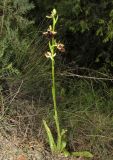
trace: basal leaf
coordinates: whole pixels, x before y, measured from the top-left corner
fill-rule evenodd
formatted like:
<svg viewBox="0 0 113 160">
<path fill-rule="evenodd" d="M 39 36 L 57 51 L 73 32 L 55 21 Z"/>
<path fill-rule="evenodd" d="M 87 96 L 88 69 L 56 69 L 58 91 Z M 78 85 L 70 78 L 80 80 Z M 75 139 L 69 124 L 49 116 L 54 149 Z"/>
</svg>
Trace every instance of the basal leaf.
<svg viewBox="0 0 113 160">
<path fill-rule="evenodd" d="M 80 157 L 93 158 L 93 156 L 90 152 L 86 151 L 82 151 L 84 152 L 72 152 L 71 154 L 74 156 L 79 157 L 80 155 Z"/>
<path fill-rule="evenodd" d="M 46 130 L 49 142 L 49 143 L 52 153 L 56 150 L 56 145 L 52 134 L 50 129 L 47 124 L 45 120 L 43 120 L 43 122 L 45 129 Z"/>
<path fill-rule="evenodd" d="M 61 144 L 61 152 L 65 149 L 67 144 L 66 141 L 62 141 Z"/>
</svg>

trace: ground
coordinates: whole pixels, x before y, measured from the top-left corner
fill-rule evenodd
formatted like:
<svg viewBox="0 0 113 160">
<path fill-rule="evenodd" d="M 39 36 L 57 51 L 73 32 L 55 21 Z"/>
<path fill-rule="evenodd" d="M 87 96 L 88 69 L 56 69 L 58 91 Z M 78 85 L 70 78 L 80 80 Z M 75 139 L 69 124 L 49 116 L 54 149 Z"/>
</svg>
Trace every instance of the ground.
<svg viewBox="0 0 113 160">
<path fill-rule="evenodd" d="M 47 120 L 52 128 L 54 128 L 54 124 L 50 119 L 52 112 L 51 108 L 49 109 L 45 104 L 41 103 L 41 105 L 36 102 L 23 99 L 16 99 L 10 104 L 6 102 L 1 104 L 0 126 L 0 160 L 58 160 L 56 159 L 63 160 L 76 160 L 76 158 L 72 157 L 65 158 L 60 155 L 59 156 L 52 156 L 47 142 L 47 138 L 42 124 L 42 120 L 45 119 Z M 113 160 L 113 119 L 111 115 L 107 115 L 96 111 L 76 111 L 72 110 L 68 111 L 68 107 L 67 110 L 62 111 L 62 116 L 60 116 L 62 126 L 68 130 L 67 138 L 68 142 L 68 148 L 74 151 L 84 151 L 84 150 L 92 152 L 94 156 L 93 160 Z M 79 160 L 83 160 L 80 157 Z"/>
</svg>

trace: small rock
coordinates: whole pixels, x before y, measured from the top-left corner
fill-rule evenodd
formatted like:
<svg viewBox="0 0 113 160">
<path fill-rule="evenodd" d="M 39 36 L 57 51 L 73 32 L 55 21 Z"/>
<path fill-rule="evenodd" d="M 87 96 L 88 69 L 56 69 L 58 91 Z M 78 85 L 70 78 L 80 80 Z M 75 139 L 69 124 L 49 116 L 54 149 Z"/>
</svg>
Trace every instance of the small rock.
<svg viewBox="0 0 113 160">
<path fill-rule="evenodd" d="M 76 159 L 78 160 L 84 160 L 84 158 L 83 157 L 79 157 L 79 158 Z"/>
<path fill-rule="evenodd" d="M 28 160 L 25 155 L 19 155 L 17 159 L 15 160 Z"/>
</svg>

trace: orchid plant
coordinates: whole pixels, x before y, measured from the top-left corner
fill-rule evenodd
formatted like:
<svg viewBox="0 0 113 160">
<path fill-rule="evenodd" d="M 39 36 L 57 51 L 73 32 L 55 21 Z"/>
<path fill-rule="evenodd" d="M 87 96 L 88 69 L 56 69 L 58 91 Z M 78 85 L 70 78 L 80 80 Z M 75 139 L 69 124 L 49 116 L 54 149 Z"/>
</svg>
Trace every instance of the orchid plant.
<svg viewBox="0 0 113 160">
<path fill-rule="evenodd" d="M 45 129 L 47 133 L 47 135 L 49 142 L 50 147 L 52 154 L 56 153 L 59 154 L 63 154 L 65 156 L 71 156 L 69 155 L 77 156 L 88 157 L 92 157 L 94 156 L 90 153 L 86 151 L 82 152 L 71 152 L 73 153 L 68 152 L 66 148 L 67 144 L 66 139 L 65 140 L 67 130 L 61 129 L 59 122 L 59 118 L 57 109 L 56 96 L 55 78 L 55 56 L 57 55 L 56 52 L 58 49 L 61 52 L 65 52 L 65 48 L 63 43 L 57 42 L 55 36 L 57 35 L 56 26 L 58 19 L 58 15 L 56 9 L 53 9 L 50 16 L 45 16 L 48 18 L 52 20 L 52 25 L 50 25 L 46 32 L 43 32 L 43 35 L 47 37 L 49 40 L 49 51 L 46 52 L 48 53 L 45 53 L 46 58 L 49 58 L 51 60 L 51 64 L 52 82 L 52 94 L 54 109 L 54 119 L 56 128 L 57 136 L 57 140 L 55 140 L 50 128 L 45 120 L 43 120 L 43 122 Z"/>
</svg>

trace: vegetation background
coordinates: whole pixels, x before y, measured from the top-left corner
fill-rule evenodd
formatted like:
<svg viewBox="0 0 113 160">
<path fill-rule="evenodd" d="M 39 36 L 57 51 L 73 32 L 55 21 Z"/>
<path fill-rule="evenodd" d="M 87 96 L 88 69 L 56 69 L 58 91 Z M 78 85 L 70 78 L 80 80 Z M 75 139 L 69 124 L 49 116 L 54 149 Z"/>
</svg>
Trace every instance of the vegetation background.
<svg viewBox="0 0 113 160">
<path fill-rule="evenodd" d="M 0 3 L 0 85 L 1 89 L 0 94 L 1 111 L 0 120 L 0 132 L 4 135 L 12 135 L 16 128 L 16 132 L 19 137 L 40 139 L 47 146 L 44 130 L 43 132 L 42 121 L 43 117 L 46 117 L 47 121 L 51 123 L 51 126 L 54 132 L 54 126 L 51 117 L 53 111 L 51 91 L 51 67 L 49 62 L 44 55 L 48 47 L 48 40 L 45 40 L 42 34 L 46 29 L 50 21 L 44 17 L 54 8 L 58 9 L 59 19 L 57 28 L 58 32 L 58 38 L 65 44 L 66 52 L 61 54 L 59 53 L 56 58 L 56 78 L 57 96 L 58 108 L 61 122 L 61 125 L 69 130 L 67 137 L 69 142 L 68 146 L 69 150 L 88 150 L 94 154 L 94 160 L 113 160 L 113 93 L 113 80 L 112 76 L 113 72 L 113 0 L 107 0 L 92 1 L 86 0 L 61 0 L 57 1 L 47 0 L 1 0 Z"/>
</svg>

